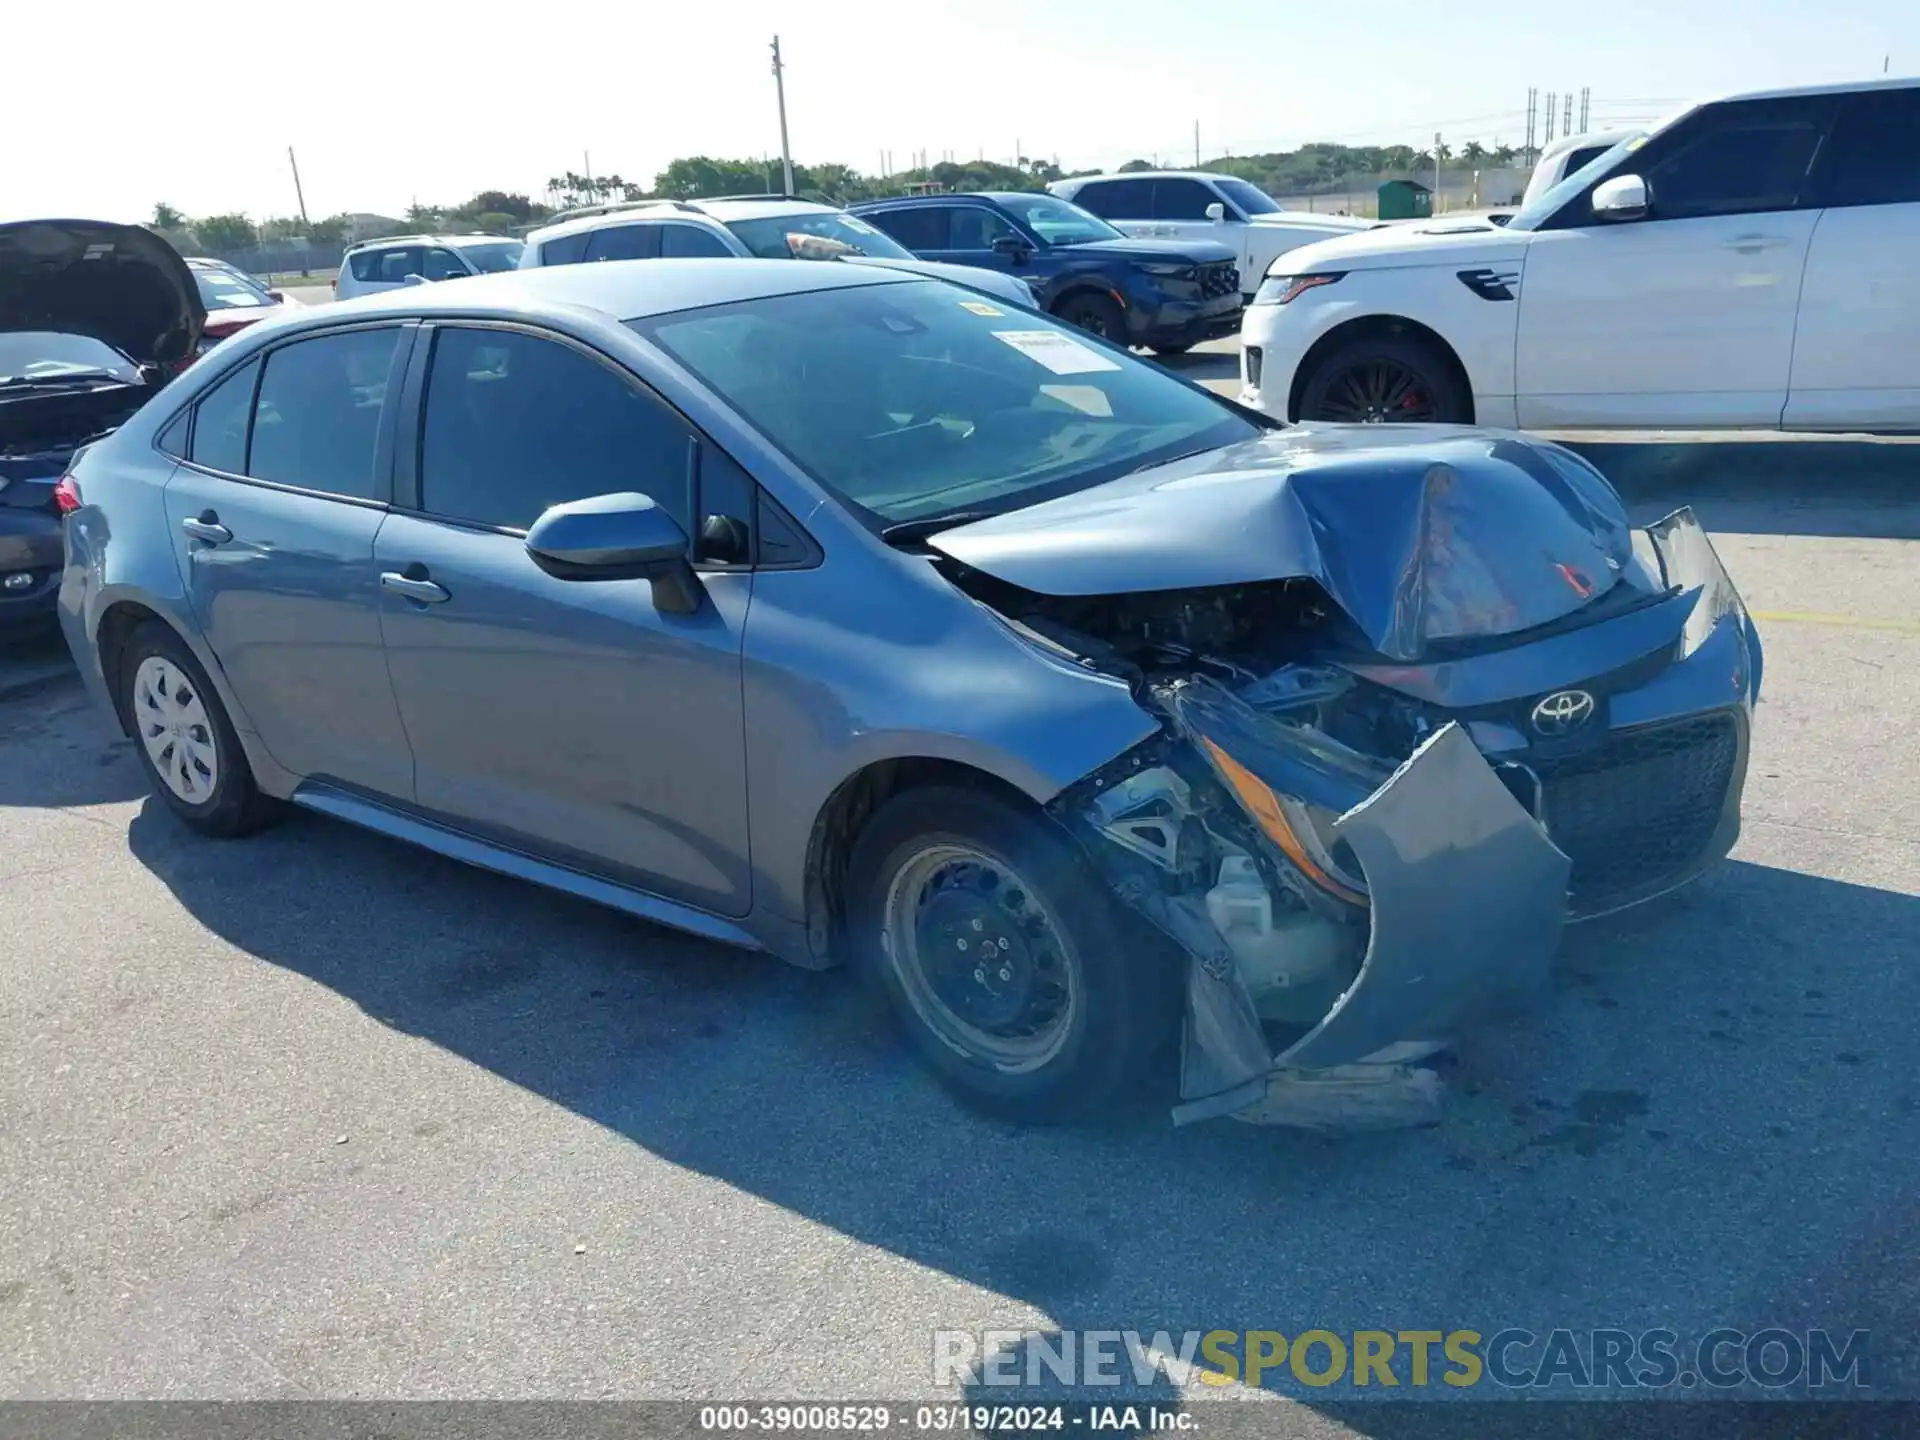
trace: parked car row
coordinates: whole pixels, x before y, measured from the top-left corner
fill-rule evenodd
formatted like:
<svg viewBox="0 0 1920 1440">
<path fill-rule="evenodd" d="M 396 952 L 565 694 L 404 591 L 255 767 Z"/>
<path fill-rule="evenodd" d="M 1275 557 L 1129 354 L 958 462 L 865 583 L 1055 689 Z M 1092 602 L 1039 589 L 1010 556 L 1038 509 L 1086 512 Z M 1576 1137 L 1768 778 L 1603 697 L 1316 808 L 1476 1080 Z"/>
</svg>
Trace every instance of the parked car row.
<svg viewBox="0 0 1920 1440">
<path fill-rule="evenodd" d="M 1564 924 L 1683 884 L 1734 843 L 1760 642 L 1703 532 L 1684 512 L 1636 534 L 1604 479 L 1573 453 L 1516 435 L 1461 428 L 1280 427 L 1058 316 L 895 263 L 800 264 L 745 257 L 550 264 L 538 249 L 672 217 L 618 212 L 609 223 L 532 239 L 523 269 L 290 312 L 228 338 L 114 430 L 64 456 L 61 623 L 93 696 L 131 739 L 158 798 L 187 826 L 220 837 L 251 831 L 291 804 L 805 967 L 854 963 L 884 992 L 925 1061 L 971 1103 L 1025 1119 L 1074 1115 L 1148 1082 L 1179 1052 L 1179 1120 L 1234 1114 L 1313 1125 L 1432 1098 L 1422 1056 L 1540 990 Z M 878 207 L 846 219 L 766 215 L 775 253 L 808 225 L 869 239 L 962 207 L 1000 217 L 1028 241 L 1035 303 L 1074 293 L 1081 263 L 1144 269 L 1162 312 L 1190 325 L 1241 297 L 1163 298 L 1229 256 L 1183 242 L 1085 237 L 1057 198 L 993 196 Z M 184 265 L 157 257 L 122 277 L 122 308 L 188 354 L 205 315 Z"/>
</svg>

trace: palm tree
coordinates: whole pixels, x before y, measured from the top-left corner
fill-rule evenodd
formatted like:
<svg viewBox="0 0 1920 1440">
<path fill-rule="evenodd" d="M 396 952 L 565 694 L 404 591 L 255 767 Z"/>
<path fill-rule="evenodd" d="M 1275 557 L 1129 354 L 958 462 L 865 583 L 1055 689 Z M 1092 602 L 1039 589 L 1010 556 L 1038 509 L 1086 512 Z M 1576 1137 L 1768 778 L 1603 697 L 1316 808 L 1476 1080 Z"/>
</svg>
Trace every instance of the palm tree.
<svg viewBox="0 0 1920 1440">
<path fill-rule="evenodd" d="M 1478 166 L 1487 156 L 1488 151 L 1477 141 L 1469 141 L 1461 149 L 1460 158 L 1470 166 Z"/>
</svg>

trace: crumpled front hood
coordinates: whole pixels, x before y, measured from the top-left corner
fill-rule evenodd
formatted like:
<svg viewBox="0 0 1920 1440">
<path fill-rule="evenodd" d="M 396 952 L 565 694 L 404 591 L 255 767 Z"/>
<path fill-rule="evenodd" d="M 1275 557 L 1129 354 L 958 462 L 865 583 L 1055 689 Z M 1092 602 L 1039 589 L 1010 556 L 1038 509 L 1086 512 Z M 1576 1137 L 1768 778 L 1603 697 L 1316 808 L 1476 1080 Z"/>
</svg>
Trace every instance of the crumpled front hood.
<svg viewBox="0 0 1920 1440">
<path fill-rule="evenodd" d="M 207 314 L 188 266 L 164 239 L 142 228 L 92 220 L 56 219 L 0 224 L 0 332 L 53 332 L 88 336 L 111 346 L 140 365 L 172 366 L 194 354 Z"/>
<path fill-rule="evenodd" d="M 1564 618 L 1610 591 L 1633 560 L 1631 531 L 1618 497 L 1597 470 L 1563 447 L 1508 432 L 1437 426 L 1309 426 L 1284 430 L 935 535 L 928 545 L 957 561 L 1026 590 L 1049 595 L 1112 595 L 1298 579 L 1315 580 L 1380 655 L 1405 662 L 1423 657 L 1434 643 L 1520 633 Z"/>
</svg>

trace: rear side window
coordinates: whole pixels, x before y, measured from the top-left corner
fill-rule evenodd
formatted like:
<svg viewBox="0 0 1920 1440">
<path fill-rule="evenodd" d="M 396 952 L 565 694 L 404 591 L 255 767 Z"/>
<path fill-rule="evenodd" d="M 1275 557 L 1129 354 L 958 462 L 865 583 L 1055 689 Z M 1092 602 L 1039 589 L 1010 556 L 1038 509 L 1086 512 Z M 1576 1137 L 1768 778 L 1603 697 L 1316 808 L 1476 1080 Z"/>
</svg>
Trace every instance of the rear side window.
<svg viewBox="0 0 1920 1440">
<path fill-rule="evenodd" d="M 1092 182 L 1081 187 L 1071 198 L 1073 203 L 1103 218 L 1111 219 L 1142 220 L 1153 217 L 1151 182 L 1140 180 L 1113 180 Z"/>
<path fill-rule="evenodd" d="M 627 225 L 610 227 L 591 232 L 585 258 L 594 261 L 658 258 L 660 251 L 659 228 L 653 225 Z"/>
<path fill-rule="evenodd" d="M 372 279 L 380 283 L 402 284 L 408 275 L 422 272 L 424 260 L 421 248 L 409 246 L 377 252 L 377 261 Z"/>
<path fill-rule="evenodd" d="M 1858 94 L 1846 100 L 1829 146 L 1831 155 L 1825 204 L 1840 207 L 1920 202 L 1920 88 Z"/>
<path fill-rule="evenodd" d="M 859 216 L 891 236 L 908 250 L 916 253 L 947 248 L 949 219 L 952 206 L 915 206 Z"/>
<path fill-rule="evenodd" d="M 1218 203 L 1217 198 L 1207 186 L 1192 179 L 1161 179 L 1152 181 L 1153 217 L 1160 220 L 1201 221 L 1206 218 L 1206 209 L 1211 204 Z"/>
<path fill-rule="evenodd" d="M 525 530 L 551 505 L 608 493 L 643 491 L 688 529 L 689 430 L 676 413 L 604 364 L 560 342 L 516 332 L 447 327 L 437 334 L 428 384 L 420 456 L 421 505 L 430 514 L 491 526 Z"/>
<path fill-rule="evenodd" d="M 257 478 L 335 495 L 363 499 L 384 499 L 384 478 L 375 474 L 379 427 L 399 330 L 385 328 L 329 334 L 289 344 L 269 353 L 260 383 L 246 473 Z"/>
<path fill-rule="evenodd" d="M 697 226 L 682 224 L 669 224 L 660 227 L 660 257 L 665 258 L 689 258 L 730 257 L 733 253 L 719 237 Z"/>
<path fill-rule="evenodd" d="M 428 280 L 442 280 L 469 275 L 469 270 L 459 257 L 445 248 L 433 247 L 424 252 L 424 268 L 420 273 Z"/>
<path fill-rule="evenodd" d="M 195 464 L 231 474 L 245 474 L 248 428 L 259 365 L 257 361 L 245 365 L 212 387 L 197 403 L 187 458 Z"/>
<path fill-rule="evenodd" d="M 540 248 L 540 259 L 542 264 L 548 266 L 581 263 L 586 257 L 586 249 L 593 232 L 580 232 L 543 243 Z"/>
</svg>

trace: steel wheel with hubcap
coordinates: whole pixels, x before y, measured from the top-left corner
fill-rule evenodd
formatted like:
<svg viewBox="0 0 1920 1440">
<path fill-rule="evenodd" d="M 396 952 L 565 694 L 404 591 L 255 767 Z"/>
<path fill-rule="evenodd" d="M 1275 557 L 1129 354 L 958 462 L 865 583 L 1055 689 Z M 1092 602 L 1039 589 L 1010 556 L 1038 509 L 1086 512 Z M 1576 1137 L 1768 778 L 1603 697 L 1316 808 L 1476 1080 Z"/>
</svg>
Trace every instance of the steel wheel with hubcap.
<svg viewBox="0 0 1920 1440">
<path fill-rule="evenodd" d="M 219 756 L 216 738 L 195 683 L 173 662 L 162 655 L 150 655 L 140 662 L 133 681 L 133 709 L 138 736 L 159 778 L 171 793 L 190 806 L 210 801 L 219 778 Z"/>
<path fill-rule="evenodd" d="M 846 932 L 857 962 L 885 993 L 919 1055 L 964 1099 L 992 1113 L 1029 1122 L 1072 1119 L 1152 1082 L 1178 1040 L 1186 960 L 1148 924 L 1121 910 L 1061 826 L 1017 796 L 942 783 L 903 790 L 884 801 L 863 826 L 848 857 L 845 885 Z"/>
<path fill-rule="evenodd" d="M 161 621 L 143 623 L 128 639 L 119 657 L 117 699 L 126 730 L 138 742 L 140 758 L 161 800 L 190 827 L 212 836 L 236 836 L 257 828 L 277 814 L 278 803 L 258 790 L 247 758 L 219 697 L 185 641 Z"/>
</svg>

